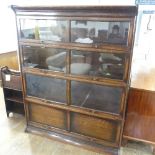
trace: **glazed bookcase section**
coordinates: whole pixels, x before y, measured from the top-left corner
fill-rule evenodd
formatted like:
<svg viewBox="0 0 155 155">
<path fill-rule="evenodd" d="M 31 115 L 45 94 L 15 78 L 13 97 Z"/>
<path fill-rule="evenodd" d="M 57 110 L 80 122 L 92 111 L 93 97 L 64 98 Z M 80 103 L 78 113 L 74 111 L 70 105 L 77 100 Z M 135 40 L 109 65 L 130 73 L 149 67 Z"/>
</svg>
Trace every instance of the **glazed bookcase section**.
<svg viewBox="0 0 155 155">
<path fill-rule="evenodd" d="M 98 43 L 102 45 L 103 44 L 114 44 L 123 45 L 127 46 L 128 39 L 129 23 L 130 22 L 122 21 L 98 21 L 76 20 L 72 20 L 71 23 L 71 42 L 85 44 L 91 44 Z"/>
<path fill-rule="evenodd" d="M 26 74 L 25 78 L 26 80 L 26 88 L 27 96 L 37 97 L 38 98 L 47 100 L 51 100 L 56 102 L 60 104 L 65 104 L 66 102 L 66 80 L 61 79 L 57 78 L 53 78 L 41 76 L 37 76 L 34 74 Z"/>
<path fill-rule="evenodd" d="M 42 69 L 58 72 L 61 72 L 66 73 L 66 56 L 67 50 L 58 48 L 47 47 L 39 46 L 21 46 L 22 53 L 23 57 L 23 67 L 31 68 Z"/>
<path fill-rule="evenodd" d="M 113 87 L 101 85 L 87 83 L 75 81 L 71 81 L 71 105 L 78 107 L 81 107 L 95 110 L 100 111 L 102 111 L 115 114 L 120 114 L 120 107 L 122 102 L 123 94 L 123 89 L 118 87 Z"/>
<path fill-rule="evenodd" d="M 120 53 L 116 51 L 102 50 L 102 52 L 99 52 L 83 50 L 66 49 L 62 48 L 45 47 L 41 45 L 35 46 L 21 45 L 20 49 L 22 53 L 22 57 L 23 67 L 25 68 L 32 69 L 36 69 L 50 71 L 57 73 L 62 73 L 69 76 L 69 75 L 73 76 L 77 77 L 76 76 L 90 79 L 105 79 L 118 80 L 125 81 L 127 77 L 127 71 L 129 67 L 128 63 L 129 59 L 129 57 L 127 53 L 123 52 Z"/>
<path fill-rule="evenodd" d="M 46 42 L 58 44 L 60 43 L 64 43 L 64 45 L 71 44 L 72 45 L 78 46 L 78 45 L 82 46 L 100 48 L 104 48 L 105 45 L 110 46 L 117 46 L 121 48 L 125 48 L 129 46 L 129 38 L 131 31 L 130 29 L 131 25 L 131 20 L 128 18 L 121 19 L 113 18 L 100 18 L 97 20 L 92 20 L 94 19 L 88 17 L 89 20 L 85 20 L 81 17 L 80 16 L 78 20 L 75 20 L 72 16 L 71 19 L 70 19 L 59 17 L 61 19 L 49 19 L 45 17 L 42 20 L 42 17 L 33 16 L 32 18 L 29 17 L 25 18 L 27 17 L 22 18 L 22 15 L 19 19 L 19 25 L 20 29 L 19 34 L 19 39 L 22 40 L 26 40 L 38 42 Z"/>
<path fill-rule="evenodd" d="M 103 50 L 103 52 L 99 52 L 91 51 L 93 52 L 73 50 L 71 52 L 71 62 L 70 66 L 71 70 L 71 74 L 76 75 L 86 76 L 92 78 L 103 78 L 112 79 L 123 80 L 125 76 L 125 70 L 127 66 L 124 64 L 126 64 L 125 62 L 127 58 L 126 54 L 122 53 L 110 53 L 109 51 Z"/>
<path fill-rule="evenodd" d="M 124 99 L 125 92 L 123 87 L 108 86 L 83 82 L 68 80 L 57 78 L 43 76 L 27 73 L 25 74 L 26 86 L 26 95 L 31 98 L 38 98 L 42 100 L 46 103 L 50 104 L 50 100 L 52 105 L 53 104 L 57 104 L 56 105 L 60 104 L 69 105 L 77 108 L 88 109 L 98 111 L 105 113 L 120 115 L 121 111 L 121 106 Z M 69 87 L 69 89 L 66 88 Z M 68 82 L 68 87 L 67 85 Z"/>
<path fill-rule="evenodd" d="M 60 42 L 66 42 L 70 41 L 68 39 L 69 37 L 67 36 L 68 26 L 68 21 L 62 20 L 58 20 L 40 19 L 20 19 L 20 38 L 23 39 L 31 39 L 47 41 Z"/>
</svg>

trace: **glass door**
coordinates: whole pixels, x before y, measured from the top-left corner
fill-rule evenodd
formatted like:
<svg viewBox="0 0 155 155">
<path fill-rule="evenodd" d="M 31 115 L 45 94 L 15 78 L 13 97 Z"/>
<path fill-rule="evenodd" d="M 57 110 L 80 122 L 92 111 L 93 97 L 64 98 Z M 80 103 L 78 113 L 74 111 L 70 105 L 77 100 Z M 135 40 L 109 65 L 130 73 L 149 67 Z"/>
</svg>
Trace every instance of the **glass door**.
<svg viewBox="0 0 155 155">
<path fill-rule="evenodd" d="M 33 46 L 21 46 L 23 57 L 23 67 L 33 68 L 44 69 L 56 72 L 61 72 L 65 73 L 66 71 L 66 56 L 67 50 L 63 49 L 53 48 L 49 47 Z"/>
<path fill-rule="evenodd" d="M 68 22 L 64 20 L 40 19 L 27 19 L 21 18 L 20 21 L 20 38 L 23 39 L 31 39 L 47 41 L 60 42 L 68 42 Z"/>
<path fill-rule="evenodd" d="M 120 107 L 122 102 L 123 94 L 123 89 L 119 87 L 115 87 L 100 85 L 89 83 L 80 82 L 76 81 L 71 81 L 71 105 L 79 107 L 82 107 L 97 110 L 112 113 L 119 114 L 120 112 Z"/>
<path fill-rule="evenodd" d="M 54 101 L 57 103 L 65 104 L 66 102 L 66 80 L 61 79 L 57 78 L 46 77 L 38 75 L 26 73 L 25 77 L 26 83 L 26 92 L 27 96 L 36 97 L 42 99 L 44 99 Z"/>
<path fill-rule="evenodd" d="M 72 50 L 71 55 L 71 63 L 70 67 L 71 69 L 71 74 L 76 75 L 86 76 L 94 78 L 95 77 L 106 78 L 110 79 L 114 79 L 123 80 L 125 75 L 126 59 L 126 54 L 122 53 L 109 53 L 108 51 L 98 52 L 93 51 L 95 52 L 82 51 Z"/>
<path fill-rule="evenodd" d="M 130 25 L 129 21 L 100 21 L 82 20 L 72 20 L 71 23 L 71 40 L 73 43 L 90 44 L 94 44 L 99 43 L 100 45 L 104 44 L 119 45 L 123 45 L 127 46 L 128 42 L 128 37 Z"/>
</svg>

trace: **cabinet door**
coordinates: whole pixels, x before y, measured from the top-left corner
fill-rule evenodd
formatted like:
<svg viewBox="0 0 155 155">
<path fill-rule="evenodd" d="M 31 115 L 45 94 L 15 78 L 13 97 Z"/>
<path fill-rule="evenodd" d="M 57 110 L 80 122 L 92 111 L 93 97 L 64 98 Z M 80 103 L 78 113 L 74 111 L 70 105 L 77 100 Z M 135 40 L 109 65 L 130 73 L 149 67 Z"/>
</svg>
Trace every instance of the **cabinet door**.
<svg viewBox="0 0 155 155">
<path fill-rule="evenodd" d="M 98 118 L 86 115 L 72 112 L 71 115 L 71 131 L 76 133 L 81 134 L 85 136 L 91 137 L 93 138 L 102 140 L 107 141 L 112 143 L 116 143 L 117 141 L 117 135 L 121 134 L 120 133 L 119 129 L 120 127 L 120 123 L 116 121 L 109 120 L 103 119 Z"/>
<path fill-rule="evenodd" d="M 128 66 L 126 65 L 127 63 L 127 56 L 126 54 L 118 53 L 108 53 L 108 51 L 98 52 L 93 51 L 95 52 L 80 51 L 72 50 L 71 59 L 71 64 L 70 66 L 71 70 L 71 74 L 87 76 L 92 78 L 96 77 L 103 78 L 115 79 L 122 80 L 126 77 L 125 72 L 126 74 L 125 70 L 126 70 Z"/>
<path fill-rule="evenodd" d="M 20 27 L 20 39 L 29 39 L 42 40 L 56 42 L 68 42 L 68 25 L 67 21 L 63 20 L 45 19 L 37 19 L 37 16 L 36 19 L 26 18 L 21 18 L 19 19 Z"/>
<path fill-rule="evenodd" d="M 58 103 L 66 103 L 66 80 L 53 78 L 30 74 L 26 74 L 25 78 L 26 80 L 26 94 L 29 96 L 35 97 L 48 100 L 54 101 Z"/>
<path fill-rule="evenodd" d="M 126 46 L 128 45 L 128 37 L 130 25 L 130 22 L 125 20 L 123 21 L 118 19 L 117 21 L 115 20 L 109 19 L 109 22 L 108 20 L 104 21 L 100 21 L 84 20 L 72 20 L 71 23 L 71 40 L 73 43 L 90 44 L 94 44 L 98 43 L 102 45 L 104 44 Z"/>
<path fill-rule="evenodd" d="M 44 69 L 59 72 L 66 72 L 66 54 L 67 50 L 63 49 L 51 48 L 45 47 L 27 46 L 23 46 L 21 47 L 23 58 L 23 66 L 26 67 L 33 68 Z"/>
<path fill-rule="evenodd" d="M 71 104 L 78 107 L 82 107 L 96 110 L 101 111 L 117 114 L 121 113 L 120 112 L 120 108 L 122 103 L 123 93 L 123 89 L 119 87 L 115 87 L 100 85 L 81 82 L 75 81 L 71 81 Z"/>
<path fill-rule="evenodd" d="M 29 115 L 29 117 L 30 121 L 37 122 L 42 124 L 51 125 L 53 127 L 59 128 L 62 129 L 66 129 L 67 123 L 67 116 L 66 111 L 60 109 L 52 108 L 36 104 L 30 103 L 28 103 Z"/>
</svg>

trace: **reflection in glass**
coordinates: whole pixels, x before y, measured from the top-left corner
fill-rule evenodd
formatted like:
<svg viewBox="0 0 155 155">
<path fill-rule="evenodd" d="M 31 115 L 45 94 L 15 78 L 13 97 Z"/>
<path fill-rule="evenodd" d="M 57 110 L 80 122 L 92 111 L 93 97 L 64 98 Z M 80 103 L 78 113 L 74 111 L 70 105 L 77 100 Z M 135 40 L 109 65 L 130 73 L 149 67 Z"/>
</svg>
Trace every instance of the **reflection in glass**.
<svg viewBox="0 0 155 155">
<path fill-rule="evenodd" d="M 124 54 L 120 54 L 106 53 L 92 52 L 72 51 L 71 57 L 72 55 L 71 62 L 71 74 L 81 75 L 85 75 L 89 76 L 102 77 L 114 79 L 118 79 L 122 80 L 124 75 L 125 57 L 125 55 Z"/>
<path fill-rule="evenodd" d="M 113 113 L 119 113 L 121 99 L 122 93 L 122 89 L 120 88 L 111 87 L 98 85 L 94 84 L 85 83 L 81 82 L 72 81 L 71 84 L 71 99 L 72 105 L 94 109 L 102 111 L 105 111 Z"/>
<path fill-rule="evenodd" d="M 71 21 L 71 40 L 72 42 L 89 44 L 94 43 L 104 43 L 117 44 L 121 44 L 126 45 L 127 43 L 128 34 L 129 26 L 129 22 L 114 22 L 108 21 L 110 22 L 92 21 Z"/>
<path fill-rule="evenodd" d="M 27 94 L 28 96 L 32 96 L 40 98 L 54 101 L 59 102 L 65 103 L 66 101 L 66 80 L 52 78 L 33 75 L 31 74 L 26 74 L 27 90 Z"/>
<path fill-rule="evenodd" d="M 24 63 L 23 61 L 24 67 L 38 68 L 41 69 L 46 69 L 54 71 L 65 72 L 66 68 L 66 50 L 62 49 L 46 48 L 37 47 L 29 46 L 23 46 L 22 48 Z"/>
<path fill-rule="evenodd" d="M 68 34 L 67 25 L 67 21 L 59 20 L 43 20 L 37 19 L 39 20 L 29 19 L 20 19 L 21 28 L 21 32 L 20 37 L 26 39 L 34 39 L 47 40 L 51 41 L 66 42 L 68 41 Z"/>
</svg>

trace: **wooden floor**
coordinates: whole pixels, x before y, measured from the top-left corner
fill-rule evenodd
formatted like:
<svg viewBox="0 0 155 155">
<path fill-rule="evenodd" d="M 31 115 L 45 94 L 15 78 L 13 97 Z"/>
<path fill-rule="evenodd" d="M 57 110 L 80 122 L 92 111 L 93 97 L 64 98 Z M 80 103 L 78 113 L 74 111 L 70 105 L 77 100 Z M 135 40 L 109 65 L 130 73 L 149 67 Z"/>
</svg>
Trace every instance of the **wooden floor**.
<svg viewBox="0 0 155 155">
<path fill-rule="evenodd" d="M 49 139 L 34 135 L 25 133 L 24 131 L 25 127 L 25 118 L 19 115 L 14 115 L 8 119 L 6 116 L 5 109 L 5 105 L 4 105 L 2 89 L 0 87 L 0 155 L 105 155 L 86 150 L 79 147 L 66 144 Z M 152 155 L 150 147 L 143 144 L 137 143 L 130 143 L 126 146 L 128 147 L 121 148 L 120 153 L 122 155 Z"/>
</svg>

